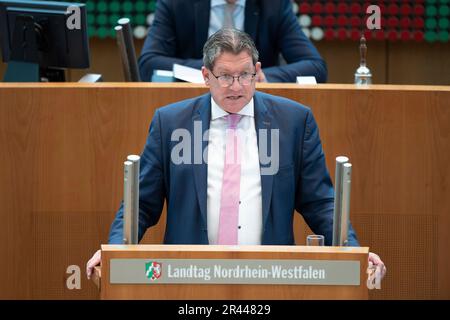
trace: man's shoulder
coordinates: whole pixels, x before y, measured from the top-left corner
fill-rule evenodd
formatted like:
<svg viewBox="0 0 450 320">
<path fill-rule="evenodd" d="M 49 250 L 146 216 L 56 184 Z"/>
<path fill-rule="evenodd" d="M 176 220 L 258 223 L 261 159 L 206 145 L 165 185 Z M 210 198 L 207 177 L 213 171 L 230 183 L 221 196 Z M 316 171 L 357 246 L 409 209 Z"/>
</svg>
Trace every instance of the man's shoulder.
<svg viewBox="0 0 450 320">
<path fill-rule="evenodd" d="M 267 8 L 265 9 L 280 8 L 284 8 L 290 5 L 291 1 L 292 0 L 281 0 L 277 1 L 269 0 L 260 0 L 260 4 L 261 6 Z"/>
<path fill-rule="evenodd" d="M 166 7 L 176 11 L 181 11 L 186 9 L 187 8 L 192 7 L 192 5 L 198 2 L 209 2 L 209 0 L 196 0 L 192 1 L 180 0 L 159 0 L 157 1 L 157 5 L 161 6 L 162 5 L 166 6 Z"/>
<path fill-rule="evenodd" d="M 255 96 L 256 100 L 263 103 L 266 107 L 274 111 L 285 113 L 291 113 L 306 114 L 310 112 L 310 108 L 297 101 L 287 98 L 258 91 L 256 91 Z"/>
<path fill-rule="evenodd" d="M 161 116 L 167 116 L 174 117 L 178 116 L 182 114 L 191 114 L 197 108 L 210 101 L 210 94 L 206 92 L 206 94 L 183 100 L 172 103 L 162 107 L 158 108 L 157 111 Z"/>
</svg>

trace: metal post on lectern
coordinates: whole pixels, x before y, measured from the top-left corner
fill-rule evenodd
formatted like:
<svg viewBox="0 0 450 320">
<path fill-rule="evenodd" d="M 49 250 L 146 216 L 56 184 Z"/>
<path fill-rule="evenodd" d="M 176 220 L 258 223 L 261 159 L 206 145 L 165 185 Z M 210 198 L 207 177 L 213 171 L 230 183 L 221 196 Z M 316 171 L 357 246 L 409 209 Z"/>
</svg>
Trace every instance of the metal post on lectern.
<svg viewBox="0 0 450 320">
<path fill-rule="evenodd" d="M 139 212 L 139 175 L 140 157 L 136 155 L 129 155 L 124 163 L 124 198 L 123 221 L 123 240 L 124 244 L 138 244 L 138 234 Z"/>
<path fill-rule="evenodd" d="M 350 205 L 351 175 L 352 165 L 348 162 L 350 158 L 343 156 L 336 157 L 335 184 L 335 198 L 333 220 L 333 235 L 332 246 L 346 246 L 348 243 L 348 231 L 349 225 Z"/>
</svg>

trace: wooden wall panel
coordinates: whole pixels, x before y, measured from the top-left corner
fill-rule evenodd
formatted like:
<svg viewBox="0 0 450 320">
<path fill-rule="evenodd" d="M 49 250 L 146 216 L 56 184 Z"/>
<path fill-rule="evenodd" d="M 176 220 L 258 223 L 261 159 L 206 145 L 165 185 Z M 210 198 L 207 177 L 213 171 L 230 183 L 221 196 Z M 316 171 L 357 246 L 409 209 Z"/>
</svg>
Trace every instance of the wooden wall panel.
<svg viewBox="0 0 450 320">
<path fill-rule="evenodd" d="M 444 43 L 437 42 L 431 43 L 394 42 L 396 43 L 389 43 L 386 52 L 387 59 L 386 63 L 387 77 L 385 83 L 396 84 L 412 84 L 435 85 L 450 85 L 450 42 Z"/>
<path fill-rule="evenodd" d="M 354 83 L 354 74 L 359 65 L 360 56 L 359 49 L 359 44 L 356 42 L 348 40 L 349 41 L 327 41 L 315 42 L 314 44 L 325 61 L 326 61 L 328 70 L 328 83 Z M 373 83 L 386 83 L 386 64 L 387 60 L 386 55 L 386 42 L 375 41 L 377 42 L 368 42 L 367 60 L 367 64 L 372 73 Z"/>
<path fill-rule="evenodd" d="M 94 286 L 84 278 L 84 264 L 100 244 L 106 242 L 110 226 L 122 196 L 123 161 L 128 154 L 141 152 L 146 138 L 149 124 L 155 109 L 168 103 L 201 94 L 208 89 L 200 85 L 126 84 L 75 85 L 31 84 L 25 85 L 1 84 L 0 89 L 0 200 L 2 204 L 0 218 L 4 226 L 0 236 L 0 298 L 52 299 L 93 298 L 98 296 Z M 359 89 L 351 85 L 334 85 L 306 86 L 266 84 L 258 87 L 263 91 L 291 98 L 311 107 L 318 123 L 329 170 L 334 177 L 334 158 L 342 154 L 349 155 L 353 166 L 351 217 L 361 243 L 381 255 L 388 267 L 388 275 L 382 284 L 383 290 L 371 293 L 372 298 L 391 299 L 450 298 L 450 260 L 447 253 L 450 242 L 450 200 L 448 193 L 450 178 L 450 87 L 374 86 L 369 89 Z M 82 290 L 69 290 L 65 287 L 66 269 L 70 265 L 79 265 L 83 271 Z M 163 217 L 158 226 L 148 231 L 142 243 L 162 243 L 165 222 Z M 300 217 L 296 215 L 296 239 L 298 244 L 304 244 L 306 235 L 310 233 Z"/>
<path fill-rule="evenodd" d="M 450 43 L 400 42 L 372 41 L 367 42 L 368 50 L 367 63 L 372 72 L 374 84 L 409 84 L 438 85 L 450 85 L 450 79 Z M 313 42 L 327 63 L 328 67 L 328 83 L 354 83 L 354 73 L 359 63 L 359 46 L 357 42 L 347 40 L 345 41 L 327 41 Z M 66 74 L 68 81 L 77 81 L 86 73 L 101 73 L 105 82 L 111 82 L 124 81 L 119 54 L 115 39 L 90 39 L 91 67 L 86 70 L 68 70 Z M 135 40 L 135 51 L 140 54 L 143 44 L 143 40 Z M 2 79 L 6 65 L 0 61 L 0 75 Z"/>
</svg>

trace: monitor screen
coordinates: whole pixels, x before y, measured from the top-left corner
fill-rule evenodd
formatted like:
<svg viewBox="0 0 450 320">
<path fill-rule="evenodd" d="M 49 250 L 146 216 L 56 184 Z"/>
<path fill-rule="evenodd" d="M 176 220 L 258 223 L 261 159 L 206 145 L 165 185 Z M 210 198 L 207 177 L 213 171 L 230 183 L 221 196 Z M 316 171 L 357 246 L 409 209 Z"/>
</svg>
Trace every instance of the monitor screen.
<svg viewBox="0 0 450 320">
<path fill-rule="evenodd" d="M 39 68 L 89 68 L 89 49 L 86 18 L 86 9 L 84 4 L 78 3 L 42 1 L 0 0 L 0 32 L 3 62 L 9 62 L 30 63 L 39 65 Z"/>
</svg>

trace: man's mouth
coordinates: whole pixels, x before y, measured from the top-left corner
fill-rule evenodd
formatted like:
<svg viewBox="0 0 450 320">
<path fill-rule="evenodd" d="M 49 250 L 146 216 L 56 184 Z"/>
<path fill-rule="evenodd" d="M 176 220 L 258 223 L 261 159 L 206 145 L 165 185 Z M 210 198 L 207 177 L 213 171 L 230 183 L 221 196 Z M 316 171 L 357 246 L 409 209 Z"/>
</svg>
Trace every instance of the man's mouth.
<svg viewBox="0 0 450 320">
<path fill-rule="evenodd" d="M 237 99 L 241 98 L 243 97 L 241 95 L 237 96 L 228 96 L 227 99 L 234 100 L 239 100 Z"/>
</svg>

